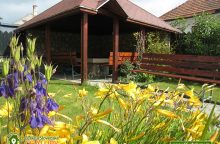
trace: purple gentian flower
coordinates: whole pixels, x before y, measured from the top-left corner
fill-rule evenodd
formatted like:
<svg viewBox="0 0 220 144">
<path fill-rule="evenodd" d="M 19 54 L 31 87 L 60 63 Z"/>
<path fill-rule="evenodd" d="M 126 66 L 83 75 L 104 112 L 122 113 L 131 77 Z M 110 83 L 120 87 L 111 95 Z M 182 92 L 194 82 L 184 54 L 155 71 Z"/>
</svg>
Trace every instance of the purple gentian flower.
<svg viewBox="0 0 220 144">
<path fill-rule="evenodd" d="M 48 111 L 54 111 L 58 110 L 59 106 L 56 102 L 49 98 L 48 97 L 47 103 L 47 107 Z"/>
</svg>

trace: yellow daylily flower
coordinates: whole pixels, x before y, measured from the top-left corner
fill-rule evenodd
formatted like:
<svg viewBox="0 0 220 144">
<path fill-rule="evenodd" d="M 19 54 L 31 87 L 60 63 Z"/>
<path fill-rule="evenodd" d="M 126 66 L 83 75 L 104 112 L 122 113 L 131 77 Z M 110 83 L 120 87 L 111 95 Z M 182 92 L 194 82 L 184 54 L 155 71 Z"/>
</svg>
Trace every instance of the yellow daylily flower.
<svg viewBox="0 0 220 144">
<path fill-rule="evenodd" d="M 55 111 L 51 111 L 48 113 L 48 117 L 51 117 L 55 115 L 57 113 Z"/>
<path fill-rule="evenodd" d="M 195 107 L 199 106 L 199 108 L 202 104 L 202 103 L 199 99 L 198 97 L 194 96 L 192 97 L 187 101 L 191 104 L 190 105 L 196 106 Z"/>
<path fill-rule="evenodd" d="M 177 89 L 185 89 L 185 85 L 181 83 L 179 85 L 178 83 Z"/>
<path fill-rule="evenodd" d="M 167 110 L 159 109 L 157 109 L 157 112 L 167 117 L 172 118 L 177 118 L 178 116 L 172 112 Z"/>
<path fill-rule="evenodd" d="M 56 130 L 59 130 L 65 128 L 66 128 L 66 123 L 60 121 L 56 121 L 54 124 L 54 127 L 52 127 Z"/>
<path fill-rule="evenodd" d="M 219 131 L 216 131 L 210 138 L 211 143 L 212 142 L 215 142 L 217 138 Z"/>
<path fill-rule="evenodd" d="M 118 144 L 118 142 L 113 138 L 110 139 L 110 144 Z"/>
<path fill-rule="evenodd" d="M 107 110 L 99 113 L 93 116 L 93 119 L 98 119 L 99 117 L 99 119 L 109 114 L 114 110 L 111 109 L 107 109 Z"/>
<path fill-rule="evenodd" d="M 190 98 L 193 97 L 194 97 L 194 88 L 192 88 L 192 89 L 185 92 L 184 94 L 190 97 Z"/>
<path fill-rule="evenodd" d="M 95 116 L 98 112 L 98 109 L 97 109 L 93 107 L 91 107 L 88 113 L 93 116 L 94 114 Z"/>
<path fill-rule="evenodd" d="M 88 91 L 84 90 L 86 89 L 84 87 L 83 90 L 79 90 L 78 94 L 80 98 L 81 96 L 81 98 L 87 96 L 88 95 Z"/>
<path fill-rule="evenodd" d="M 106 121 L 102 120 L 96 120 L 96 122 L 104 124 L 112 128 L 117 132 L 120 132 L 121 130 L 113 126 L 113 125 Z"/>
<path fill-rule="evenodd" d="M 154 130 L 162 128 L 164 126 L 165 126 L 166 123 L 164 122 L 162 122 L 160 123 L 154 127 Z"/>
<path fill-rule="evenodd" d="M 49 125 L 45 125 L 40 131 L 39 137 L 40 136 L 45 136 L 43 135 L 47 134 L 48 131 L 50 127 Z"/>
<path fill-rule="evenodd" d="M 70 98 L 72 95 L 72 93 L 71 93 L 64 95 L 63 98 Z"/>
<path fill-rule="evenodd" d="M 122 88 L 126 93 L 127 91 L 127 94 L 131 96 L 131 94 L 132 96 L 134 92 L 135 94 L 137 87 L 137 86 L 134 82 L 130 82 L 129 84 L 122 86 Z"/>
<path fill-rule="evenodd" d="M 57 93 L 48 93 L 49 97 L 54 97 L 56 94 Z"/>
<path fill-rule="evenodd" d="M 105 88 L 101 88 L 97 90 L 99 91 L 96 92 L 96 96 L 99 98 L 103 98 L 107 95 L 109 94 L 109 89 Z"/>
<path fill-rule="evenodd" d="M 83 134 L 82 138 L 83 136 L 82 144 L 100 144 L 99 141 L 89 141 L 87 136 L 84 134 Z"/>
<path fill-rule="evenodd" d="M 127 140 L 128 142 L 133 141 L 135 141 L 141 138 L 145 135 L 144 131 L 143 133 L 141 133 L 138 135 L 132 138 Z"/>
<path fill-rule="evenodd" d="M 149 84 L 146 90 L 149 92 L 155 92 L 155 88 L 153 86 Z"/>
<path fill-rule="evenodd" d="M 0 117 L 8 117 L 6 116 L 10 115 L 11 111 L 12 113 L 13 105 L 8 102 L 6 102 L 2 108 L 0 110 Z"/>
<path fill-rule="evenodd" d="M 120 105 L 123 109 L 127 110 L 128 106 L 128 105 L 123 99 L 119 98 L 118 97 L 118 101 Z"/>
</svg>

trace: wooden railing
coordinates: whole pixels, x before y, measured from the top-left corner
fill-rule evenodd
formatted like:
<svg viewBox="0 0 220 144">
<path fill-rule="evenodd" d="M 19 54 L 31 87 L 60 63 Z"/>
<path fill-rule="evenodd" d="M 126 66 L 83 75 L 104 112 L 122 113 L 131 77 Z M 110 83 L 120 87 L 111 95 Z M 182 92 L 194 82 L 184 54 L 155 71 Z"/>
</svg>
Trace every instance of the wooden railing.
<svg viewBox="0 0 220 144">
<path fill-rule="evenodd" d="M 143 54 L 143 58 L 140 65 L 141 69 L 142 70 L 135 70 L 132 72 L 140 72 L 158 75 L 163 76 L 178 78 L 195 81 L 198 81 L 206 83 L 213 83 L 220 84 L 220 57 L 205 56 L 185 55 L 180 55 L 158 54 L 149 54 L 145 53 L 147 54 Z"/>
</svg>

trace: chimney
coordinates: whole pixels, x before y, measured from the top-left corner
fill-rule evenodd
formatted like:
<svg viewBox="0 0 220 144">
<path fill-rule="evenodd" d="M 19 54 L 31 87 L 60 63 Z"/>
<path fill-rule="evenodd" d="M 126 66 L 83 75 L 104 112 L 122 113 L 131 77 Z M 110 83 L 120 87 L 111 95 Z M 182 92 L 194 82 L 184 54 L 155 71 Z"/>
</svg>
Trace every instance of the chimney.
<svg viewBox="0 0 220 144">
<path fill-rule="evenodd" d="M 33 16 L 36 16 L 37 14 L 37 5 L 33 5 Z"/>
</svg>

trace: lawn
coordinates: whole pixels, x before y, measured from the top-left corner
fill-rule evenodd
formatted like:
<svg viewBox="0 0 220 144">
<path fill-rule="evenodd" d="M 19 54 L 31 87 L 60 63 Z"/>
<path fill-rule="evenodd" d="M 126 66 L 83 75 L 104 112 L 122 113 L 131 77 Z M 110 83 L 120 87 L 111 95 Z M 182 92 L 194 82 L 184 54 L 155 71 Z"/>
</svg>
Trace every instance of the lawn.
<svg viewBox="0 0 220 144">
<path fill-rule="evenodd" d="M 59 80 L 52 80 L 49 85 L 48 89 L 49 93 L 56 93 L 55 97 L 54 98 L 60 106 L 64 106 L 64 109 L 60 112 L 70 117 L 82 113 L 82 108 L 80 104 L 80 100 L 78 96 L 78 91 L 81 89 L 85 88 L 89 93 L 88 98 L 89 96 L 89 101 L 93 103 L 91 104 L 97 103 L 98 99 L 96 98 L 95 93 L 99 87 L 95 86 L 85 85 L 80 85 L 73 83 L 69 81 Z M 164 78 L 161 82 L 155 82 L 151 84 L 156 87 L 157 87 L 162 90 L 169 88 L 169 92 L 173 90 L 177 87 L 178 81 L 174 79 L 168 79 Z M 191 82 L 187 81 L 181 81 L 190 88 L 194 88 L 195 92 L 199 92 L 201 90 L 202 84 L 200 83 Z M 213 99 L 219 101 L 220 101 L 220 88 L 216 87 L 213 91 Z"/>
<path fill-rule="evenodd" d="M 56 96 L 55 94 L 54 98 L 58 104 L 65 108 L 60 112 L 70 117 L 80 114 L 82 112 L 82 108 L 80 104 L 80 100 L 78 96 L 78 91 L 84 88 L 89 92 L 89 94 L 88 96 L 90 101 L 94 101 L 95 99 L 95 93 L 98 88 L 95 86 L 85 85 L 81 85 L 73 83 L 69 81 L 59 80 L 51 80 L 50 84 L 49 82 L 48 91 L 50 93 L 56 93 Z"/>
</svg>

